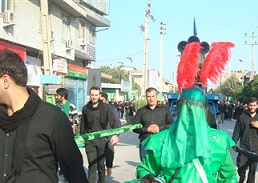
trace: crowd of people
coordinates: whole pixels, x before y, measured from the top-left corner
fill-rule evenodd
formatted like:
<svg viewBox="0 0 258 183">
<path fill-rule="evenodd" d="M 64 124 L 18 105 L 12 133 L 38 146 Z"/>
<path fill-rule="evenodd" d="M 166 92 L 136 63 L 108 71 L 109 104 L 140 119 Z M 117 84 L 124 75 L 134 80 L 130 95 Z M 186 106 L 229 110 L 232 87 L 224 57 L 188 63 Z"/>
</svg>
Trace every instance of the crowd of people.
<svg viewBox="0 0 258 183">
<path fill-rule="evenodd" d="M 130 100 L 124 101 L 117 101 L 113 99 L 110 100 L 112 101 L 108 102 L 113 105 L 117 110 L 119 114 L 119 117 L 122 118 L 126 118 L 130 116 L 134 116 L 136 111 L 135 108 L 135 100 L 128 101 Z"/>
<path fill-rule="evenodd" d="M 232 138 L 225 132 L 212 128 L 208 125 L 207 96 L 203 86 L 193 84 L 191 87 L 182 86 L 182 91 L 178 100 L 178 118 L 174 122 L 167 105 L 158 103 L 158 93 L 157 89 L 150 87 L 145 92 L 147 104 L 136 111 L 134 101 L 128 102 L 121 102 L 109 101 L 107 95 L 101 91 L 99 87 L 90 87 L 90 100 L 83 108 L 80 129 L 80 134 L 96 132 L 108 129 L 121 128 L 121 118 L 134 116 L 133 124 L 142 123 L 142 127 L 133 131 L 139 134 L 139 156 L 141 161 L 136 171 L 136 179 L 127 182 L 143 182 L 152 183 L 161 182 L 165 183 L 170 182 L 237 182 L 237 173 L 240 177 L 239 182 L 245 182 L 247 168 L 249 168 L 247 183 L 254 183 L 258 156 L 258 127 L 257 98 L 251 97 L 246 106 L 239 103 L 220 102 L 219 107 L 222 122 L 226 120 L 237 119 Z M 43 101 L 33 90 L 26 86 L 28 76 L 26 66 L 20 57 L 12 51 L 2 50 L 0 56 L 0 148 L 0 182 L 7 183 L 21 183 L 28 182 L 35 183 L 58 182 L 57 171 L 60 167 L 61 173 L 69 183 L 105 183 L 106 173 L 110 176 L 114 158 L 114 147 L 120 140 L 119 135 L 115 134 L 108 137 L 98 138 L 85 142 L 85 149 L 88 162 L 88 174 L 84 171 L 82 155 L 74 141 L 73 122 L 69 115 L 68 91 L 64 88 L 59 88 L 56 92 L 56 106 Z M 238 152 L 237 165 L 237 172 L 230 152 L 230 147 Z M 254 153 L 256 160 L 238 151 L 237 142 L 246 153 Z M 195 46 L 194 43 L 187 46 Z"/>
<path fill-rule="evenodd" d="M 218 111 L 220 112 L 219 119 L 222 124 L 224 121 L 225 120 L 236 120 L 243 112 L 248 110 L 248 106 L 247 103 L 243 103 L 238 101 L 239 102 L 233 102 L 225 100 L 223 101 L 219 101 L 218 104 Z"/>
</svg>

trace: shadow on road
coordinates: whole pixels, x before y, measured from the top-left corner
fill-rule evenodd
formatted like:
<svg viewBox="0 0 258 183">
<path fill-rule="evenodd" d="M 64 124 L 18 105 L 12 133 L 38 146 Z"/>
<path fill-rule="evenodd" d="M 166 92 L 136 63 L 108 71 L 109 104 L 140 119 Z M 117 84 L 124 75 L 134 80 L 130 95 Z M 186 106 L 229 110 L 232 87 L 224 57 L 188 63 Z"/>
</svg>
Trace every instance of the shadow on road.
<svg viewBox="0 0 258 183">
<path fill-rule="evenodd" d="M 132 166 L 137 167 L 139 164 L 139 162 L 129 161 L 125 161 L 127 164 Z"/>
<path fill-rule="evenodd" d="M 114 180 L 112 176 L 108 177 L 110 176 L 106 176 L 105 180 L 106 178 L 106 182 L 119 183 L 121 182 Z"/>
</svg>

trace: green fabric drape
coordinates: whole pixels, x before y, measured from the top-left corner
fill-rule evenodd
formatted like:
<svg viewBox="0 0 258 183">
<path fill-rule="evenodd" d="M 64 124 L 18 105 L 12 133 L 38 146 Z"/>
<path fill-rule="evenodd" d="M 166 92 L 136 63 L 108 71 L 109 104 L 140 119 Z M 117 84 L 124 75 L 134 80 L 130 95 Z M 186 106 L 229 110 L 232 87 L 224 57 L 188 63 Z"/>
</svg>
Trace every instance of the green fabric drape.
<svg viewBox="0 0 258 183">
<path fill-rule="evenodd" d="M 198 101 L 192 98 L 192 101 L 186 100 L 182 100 L 180 106 L 180 111 L 178 119 L 168 131 L 164 141 L 164 147 L 162 151 L 162 156 L 161 160 L 164 167 L 171 168 L 175 168 L 182 167 L 185 163 L 189 162 L 195 158 L 201 157 L 205 160 L 209 160 L 211 155 L 209 147 L 208 132 L 208 124 L 206 120 L 206 117 L 204 105 Z M 188 150 L 191 149 L 191 151 Z"/>
</svg>

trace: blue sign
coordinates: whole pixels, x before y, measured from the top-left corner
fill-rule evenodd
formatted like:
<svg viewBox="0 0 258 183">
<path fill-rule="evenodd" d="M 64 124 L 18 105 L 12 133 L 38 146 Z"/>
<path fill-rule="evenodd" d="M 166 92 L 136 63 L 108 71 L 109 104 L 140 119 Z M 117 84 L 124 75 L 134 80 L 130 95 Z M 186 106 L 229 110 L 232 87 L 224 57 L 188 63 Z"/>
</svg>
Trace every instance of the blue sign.
<svg viewBox="0 0 258 183">
<path fill-rule="evenodd" d="M 49 75 L 41 75 L 40 78 L 40 83 L 43 84 L 61 84 L 62 78 L 61 76 Z"/>
</svg>

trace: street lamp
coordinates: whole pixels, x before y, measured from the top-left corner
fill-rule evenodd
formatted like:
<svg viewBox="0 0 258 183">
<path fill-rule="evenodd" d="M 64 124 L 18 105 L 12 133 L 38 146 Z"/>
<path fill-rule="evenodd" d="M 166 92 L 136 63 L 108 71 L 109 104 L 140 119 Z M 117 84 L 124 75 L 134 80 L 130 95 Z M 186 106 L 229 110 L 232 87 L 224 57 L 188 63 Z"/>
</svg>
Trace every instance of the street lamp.
<svg viewBox="0 0 258 183">
<path fill-rule="evenodd" d="M 242 64 L 242 78 L 241 83 L 243 87 L 244 85 L 244 73 L 243 64 L 244 60 L 240 59 L 239 60 Z"/>
<path fill-rule="evenodd" d="M 132 63 L 133 61 L 131 57 L 126 57 L 126 59 L 129 59 L 131 63 L 131 67 L 132 65 Z"/>
</svg>

